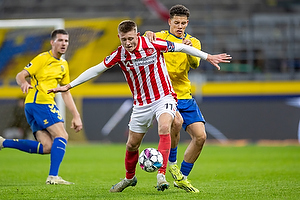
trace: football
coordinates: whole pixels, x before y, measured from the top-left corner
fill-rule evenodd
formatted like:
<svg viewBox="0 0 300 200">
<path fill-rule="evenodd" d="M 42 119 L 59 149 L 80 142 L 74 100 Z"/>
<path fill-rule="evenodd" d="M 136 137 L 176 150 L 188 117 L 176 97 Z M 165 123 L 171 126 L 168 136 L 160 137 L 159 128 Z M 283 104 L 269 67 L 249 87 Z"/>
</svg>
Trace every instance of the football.
<svg viewBox="0 0 300 200">
<path fill-rule="evenodd" d="M 158 170 L 163 164 L 163 157 L 162 155 L 157 149 L 153 148 L 146 148 L 140 153 L 139 158 L 139 164 L 142 169 L 147 172 L 154 172 Z"/>
</svg>

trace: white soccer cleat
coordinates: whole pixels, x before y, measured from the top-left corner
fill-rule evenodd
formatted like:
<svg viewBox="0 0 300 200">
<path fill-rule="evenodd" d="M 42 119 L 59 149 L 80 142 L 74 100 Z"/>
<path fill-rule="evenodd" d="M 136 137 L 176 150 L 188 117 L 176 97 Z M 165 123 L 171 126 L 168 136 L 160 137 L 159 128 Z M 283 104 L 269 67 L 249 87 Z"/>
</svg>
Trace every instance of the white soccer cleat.
<svg viewBox="0 0 300 200">
<path fill-rule="evenodd" d="M 126 188 L 130 186 L 135 186 L 137 183 L 137 179 L 135 175 L 132 179 L 126 179 L 126 178 L 122 180 L 118 183 L 114 185 L 111 187 L 110 192 L 121 192 Z"/>
<path fill-rule="evenodd" d="M 46 184 L 49 185 L 70 185 L 74 184 L 74 183 L 63 180 L 61 177 L 57 176 L 53 176 L 49 175 L 46 181 Z"/>
<path fill-rule="evenodd" d="M 158 173 L 157 176 L 157 185 L 156 187 L 158 191 L 164 191 L 164 190 L 169 188 L 169 183 L 167 182 L 164 174 Z"/>
<path fill-rule="evenodd" d="M 0 136 L 0 151 L 3 147 L 3 142 L 6 140 L 4 138 Z"/>
</svg>

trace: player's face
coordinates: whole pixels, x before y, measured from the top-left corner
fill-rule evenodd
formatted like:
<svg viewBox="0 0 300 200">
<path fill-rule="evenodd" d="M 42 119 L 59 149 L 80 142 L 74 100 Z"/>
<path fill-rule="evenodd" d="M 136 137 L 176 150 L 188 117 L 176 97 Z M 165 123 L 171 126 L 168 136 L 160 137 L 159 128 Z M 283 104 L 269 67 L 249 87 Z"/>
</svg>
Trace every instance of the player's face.
<svg viewBox="0 0 300 200">
<path fill-rule="evenodd" d="M 170 28 L 170 33 L 176 36 L 177 37 L 183 38 L 185 33 L 185 30 L 187 26 L 189 21 L 186 16 L 174 16 L 173 18 L 168 20 L 168 21 Z"/>
<path fill-rule="evenodd" d="M 138 33 L 134 30 L 133 30 L 131 31 L 130 31 L 126 33 L 119 32 L 118 36 L 120 40 L 121 44 L 127 51 L 132 52 L 136 49 L 138 42 L 138 37 L 140 33 Z"/>
<path fill-rule="evenodd" d="M 65 54 L 69 44 L 69 35 L 61 34 L 57 34 L 55 40 L 51 40 L 52 50 L 52 51 L 55 56 L 59 56 L 59 57 L 63 54 Z"/>
</svg>

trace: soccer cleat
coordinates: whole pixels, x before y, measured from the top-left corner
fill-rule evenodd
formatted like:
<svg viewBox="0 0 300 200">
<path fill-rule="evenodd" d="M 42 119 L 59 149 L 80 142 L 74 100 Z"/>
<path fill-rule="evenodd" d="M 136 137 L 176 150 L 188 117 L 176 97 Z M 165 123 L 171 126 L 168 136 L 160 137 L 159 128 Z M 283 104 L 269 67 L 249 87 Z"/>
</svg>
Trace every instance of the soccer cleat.
<svg viewBox="0 0 300 200">
<path fill-rule="evenodd" d="M 74 184 L 74 183 L 63 180 L 61 177 L 57 176 L 53 176 L 49 175 L 46 181 L 46 184 L 49 185 L 69 185 Z"/>
<path fill-rule="evenodd" d="M 137 179 L 135 175 L 132 179 L 126 179 L 126 178 L 121 181 L 120 182 L 116 184 L 111 187 L 110 192 L 121 192 L 126 188 L 129 186 L 135 186 L 137 183 Z"/>
<path fill-rule="evenodd" d="M 0 136 L 0 151 L 3 147 L 3 142 L 6 140 L 4 138 Z"/>
<path fill-rule="evenodd" d="M 189 179 L 184 179 L 182 180 L 175 180 L 174 182 L 174 186 L 184 190 L 188 192 L 195 193 L 199 193 L 199 190 L 191 185 L 191 183 L 187 180 Z"/>
<path fill-rule="evenodd" d="M 182 180 L 184 178 L 182 173 L 179 168 L 175 163 L 174 165 L 170 165 L 169 167 L 169 171 L 171 174 L 174 180 Z"/>
<path fill-rule="evenodd" d="M 158 173 L 157 176 L 157 185 L 156 187 L 158 191 L 164 191 L 164 190 L 169 188 L 169 183 L 167 182 L 164 174 Z"/>
</svg>

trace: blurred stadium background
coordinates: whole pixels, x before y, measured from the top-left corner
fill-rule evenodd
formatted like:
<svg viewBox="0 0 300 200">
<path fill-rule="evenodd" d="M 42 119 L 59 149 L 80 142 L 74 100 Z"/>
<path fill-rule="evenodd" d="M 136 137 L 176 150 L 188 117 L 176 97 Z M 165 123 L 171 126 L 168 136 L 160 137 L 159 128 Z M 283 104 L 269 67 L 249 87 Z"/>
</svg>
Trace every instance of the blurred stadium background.
<svg viewBox="0 0 300 200">
<path fill-rule="evenodd" d="M 184 1 L 174 0 L 112 0 L 108 1 L 94 0 L 85 1 L 77 0 L 52 1 L 44 0 L 0 0 L 0 135 L 7 134 L 7 130 L 11 130 L 12 124 L 15 119 L 14 108 L 19 98 L 24 97 L 15 81 L 15 75 L 27 65 L 33 57 L 39 53 L 50 49 L 49 34 L 53 28 L 32 27 L 26 28 L 3 27 L 7 20 L 26 19 L 61 19 L 70 34 L 70 46 L 65 57 L 69 62 L 71 79 L 75 78 L 86 69 L 100 62 L 120 44 L 117 35 L 117 26 L 120 21 L 130 18 L 136 21 L 142 34 L 147 30 L 158 31 L 168 29 L 166 15 L 171 5 L 182 4 L 188 7 L 191 12 L 190 21 L 187 32 L 199 39 L 202 45 L 202 50 L 213 54 L 226 52 L 233 56 L 232 63 L 221 65 L 222 71 L 216 71 L 207 61 L 201 61 L 200 67 L 190 73 L 193 84 L 193 93 L 207 121 L 206 126 L 209 140 L 224 142 L 235 140 L 254 142 L 264 140 L 295 141 L 299 140 L 300 100 L 300 0 L 189 0 Z M 67 128 L 70 134 L 70 140 L 79 142 L 86 141 L 98 141 L 125 142 L 131 105 L 131 96 L 120 69 L 116 66 L 95 79 L 75 88 L 71 91 L 82 115 L 85 129 L 79 134 L 75 134 L 69 127 L 70 115 L 66 113 Z M 157 141 L 156 126 L 155 123 L 147 135 L 144 141 Z M 182 134 L 182 141 L 190 139 L 186 134 Z M 8 21 L 12 25 L 15 21 Z"/>
</svg>

